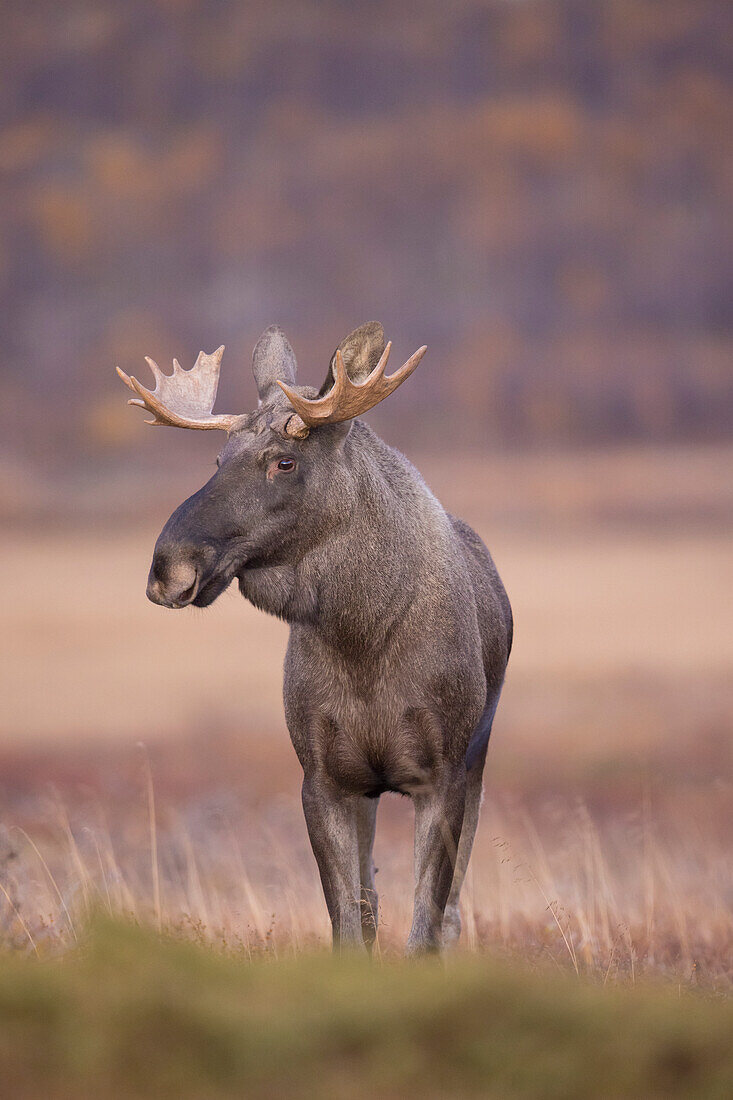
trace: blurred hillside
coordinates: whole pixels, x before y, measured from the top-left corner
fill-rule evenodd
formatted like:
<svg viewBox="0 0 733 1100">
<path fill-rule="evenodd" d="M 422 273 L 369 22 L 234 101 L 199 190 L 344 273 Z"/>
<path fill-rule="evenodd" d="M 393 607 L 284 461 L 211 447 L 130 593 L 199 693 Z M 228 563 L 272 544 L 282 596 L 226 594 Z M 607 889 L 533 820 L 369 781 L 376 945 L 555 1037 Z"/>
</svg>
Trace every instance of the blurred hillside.
<svg viewBox="0 0 733 1100">
<path fill-rule="evenodd" d="M 142 418 L 128 411 L 111 367 L 116 363 L 146 379 L 143 355 L 190 364 L 200 347 L 228 346 L 219 407 L 253 405 L 249 352 L 261 329 L 276 319 L 290 331 L 306 381 L 320 382 L 330 350 L 346 331 L 370 317 L 382 320 L 403 359 L 422 341 L 431 346 L 419 379 L 372 417 L 378 427 L 400 424 L 400 436 L 440 446 L 489 444 L 721 439 L 733 412 L 731 313 L 728 305 L 730 185 L 731 7 L 716 0 L 591 0 L 425 3 L 419 9 L 387 0 L 360 3 L 166 0 L 73 0 L 67 3 L 5 1 L 0 46 L 0 92 L 10 110 L 0 128 L 0 283 L 2 298 L 3 396 L 0 426 L 7 453 L 57 470 L 89 456 L 116 462 L 143 438 Z"/>
</svg>

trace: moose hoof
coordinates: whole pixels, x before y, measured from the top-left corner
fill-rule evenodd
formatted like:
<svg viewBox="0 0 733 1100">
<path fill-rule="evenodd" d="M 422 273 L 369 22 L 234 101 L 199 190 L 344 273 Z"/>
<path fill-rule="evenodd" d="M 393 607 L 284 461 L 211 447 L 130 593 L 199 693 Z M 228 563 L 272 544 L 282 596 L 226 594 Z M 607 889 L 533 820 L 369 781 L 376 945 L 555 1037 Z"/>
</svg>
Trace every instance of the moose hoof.
<svg viewBox="0 0 733 1100">
<path fill-rule="evenodd" d="M 441 952 L 442 944 L 440 937 L 433 936 L 417 937 L 410 936 L 407 942 L 405 950 L 405 957 L 412 958 L 437 955 Z"/>
</svg>

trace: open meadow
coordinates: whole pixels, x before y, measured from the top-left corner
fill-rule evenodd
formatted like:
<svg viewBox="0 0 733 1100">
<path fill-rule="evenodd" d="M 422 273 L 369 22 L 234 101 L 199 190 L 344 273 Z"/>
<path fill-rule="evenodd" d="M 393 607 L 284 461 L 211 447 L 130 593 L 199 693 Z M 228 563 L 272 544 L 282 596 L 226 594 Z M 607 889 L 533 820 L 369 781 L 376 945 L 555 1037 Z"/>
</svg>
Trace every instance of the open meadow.
<svg viewBox="0 0 733 1100">
<path fill-rule="evenodd" d="M 423 462 L 427 478 L 448 507 L 466 516 L 490 545 L 515 606 L 515 648 L 489 754 L 483 815 L 463 896 L 463 937 L 447 968 L 399 962 L 410 920 L 412 814 L 408 799 L 383 797 L 376 842 L 380 914 L 376 967 L 328 960 L 329 923 L 299 804 L 300 773 L 281 715 L 281 670 L 287 627 L 259 613 L 230 590 L 210 609 L 172 614 L 145 601 L 144 586 L 152 544 L 165 515 L 202 477 L 194 459 L 148 489 L 125 481 L 27 498 L 25 515 L 4 502 L 8 520 L 0 544 L 6 584 L 1 653 L 0 858 L 0 1061 L 12 1096 L 363 1096 L 585 1096 L 596 1078 L 607 1096 L 729 1096 L 733 1042 L 733 902 L 730 728 L 733 698 L 729 595 L 733 580 L 730 448 L 680 450 L 629 450 Z"/>
<path fill-rule="evenodd" d="M 729 596 L 732 580 L 730 450 L 624 451 L 426 464 L 426 475 L 448 507 L 468 517 L 491 547 L 514 603 L 517 638 L 487 764 L 484 810 L 464 899 L 463 950 L 513 956 L 617 984 L 652 975 L 673 986 L 729 992 L 732 975 L 730 718 L 733 702 Z M 110 486 L 108 510 L 75 526 L 54 517 L 11 523 L 2 538 L 3 573 L 13 579 L 4 596 L 0 867 L 2 936 L 7 947 L 44 956 L 77 943 L 90 910 L 102 909 L 250 955 L 290 955 L 328 942 L 327 918 L 299 804 L 299 770 L 282 718 L 281 670 L 287 627 L 257 612 L 232 589 L 212 609 L 171 614 L 145 601 L 143 584 L 159 523 L 199 474 L 186 469 L 149 499 L 137 500 Z M 407 800 L 383 798 L 376 847 L 381 916 L 378 950 L 387 957 L 399 952 L 408 927 L 411 899 L 411 808 Z"/>
</svg>

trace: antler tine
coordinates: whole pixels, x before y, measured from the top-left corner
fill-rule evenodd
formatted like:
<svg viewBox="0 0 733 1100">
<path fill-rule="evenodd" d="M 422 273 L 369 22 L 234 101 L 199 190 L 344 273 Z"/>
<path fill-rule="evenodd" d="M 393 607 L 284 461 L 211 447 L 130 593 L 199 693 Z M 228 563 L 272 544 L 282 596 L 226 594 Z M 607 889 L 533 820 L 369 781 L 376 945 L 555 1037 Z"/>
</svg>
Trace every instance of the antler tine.
<svg viewBox="0 0 733 1100">
<path fill-rule="evenodd" d="M 384 378 L 384 382 L 390 387 L 384 395 L 385 397 L 390 394 L 410 376 L 419 364 L 427 349 L 427 345 L 423 345 L 393 374 Z"/>
<path fill-rule="evenodd" d="M 154 376 L 156 383 L 156 389 L 159 384 L 161 379 L 164 375 L 164 373 L 157 364 L 151 357 L 145 356 L 145 360 Z M 174 359 L 174 366 L 176 361 Z"/>
<path fill-rule="evenodd" d="M 395 391 L 416 368 L 428 347 L 422 346 L 393 374 L 387 377 L 384 373 L 391 349 L 389 341 L 372 373 L 361 383 L 355 383 L 349 378 L 341 351 L 337 350 L 334 360 L 334 381 L 330 391 L 321 398 L 309 399 L 303 397 L 280 380 L 278 384 L 290 401 L 297 415 L 290 420 L 294 422 L 291 434 L 301 430 L 301 426 L 314 427 L 328 423 L 342 422 L 364 414 Z"/>
<path fill-rule="evenodd" d="M 215 429 L 230 431 L 238 424 L 241 418 L 233 414 L 213 414 L 212 410 L 218 386 L 219 373 L 224 349 L 223 345 L 211 354 L 200 352 L 193 367 L 186 371 L 175 358 L 172 374 L 166 375 L 150 357 L 145 358 L 156 381 L 155 390 L 148 390 L 134 377 L 127 376 L 118 366 L 116 371 L 121 379 L 137 396 L 129 400 L 127 404 L 143 407 L 153 414 L 153 419 L 145 422 L 155 426 L 160 425 L 182 427 L 202 430 Z"/>
<path fill-rule="evenodd" d="M 373 379 L 380 378 L 384 373 L 391 352 L 392 342 L 388 340 L 377 364 L 374 369 L 364 383 L 369 384 Z"/>
</svg>

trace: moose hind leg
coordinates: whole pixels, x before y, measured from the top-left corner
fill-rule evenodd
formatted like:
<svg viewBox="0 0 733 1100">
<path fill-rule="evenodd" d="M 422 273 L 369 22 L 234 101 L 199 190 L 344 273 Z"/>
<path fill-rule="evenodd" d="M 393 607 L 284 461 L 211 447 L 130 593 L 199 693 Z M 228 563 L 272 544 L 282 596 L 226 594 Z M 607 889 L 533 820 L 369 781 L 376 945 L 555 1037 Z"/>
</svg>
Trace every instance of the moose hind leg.
<svg viewBox="0 0 733 1100">
<path fill-rule="evenodd" d="M 459 904 L 461 891 L 468 867 L 478 823 L 483 791 L 483 772 L 486 755 L 486 745 L 483 751 L 473 762 L 467 773 L 465 806 L 463 822 L 453 878 L 443 918 L 443 945 L 447 947 L 457 943 L 461 932 L 461 921 Z"/>
<path fill-rule="evenodd" d="M 465 766 L 461 765 L 432 790 L 414 795 L 415 811 L 415 877 L 416 881 L 413 920 L 407 944 L 408 955 L 438 951 L 442 945 L 442 929 L 444 912 L 449 895 L 456 863 L 464 814 L 466 791 L 466 777 Z"/>
<path fill-rule="evenodd" d="M 357 827 L 359 855 L 361 921 L 363 937 L 367 948 L 371 951 L 376 937 L 378 925 L 378 896 L 374 881 L 375 869 L 373 859 L 373 848 L 379 799 L 360 797 L 357 803 Z"/>
<path fill-rule="evenodd" d="M 306 776 L 302 790 L 302 800 L 310 841 L 317 863 L 332 925 L 334 950 L 349 947 L 363 948 L 360 894 L 359 853 L 356 798 L 352 796 L 340 796 L 328 786 Z"/>
</svg>

